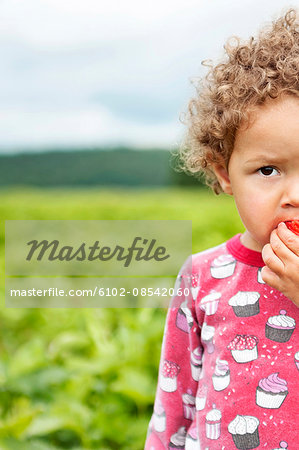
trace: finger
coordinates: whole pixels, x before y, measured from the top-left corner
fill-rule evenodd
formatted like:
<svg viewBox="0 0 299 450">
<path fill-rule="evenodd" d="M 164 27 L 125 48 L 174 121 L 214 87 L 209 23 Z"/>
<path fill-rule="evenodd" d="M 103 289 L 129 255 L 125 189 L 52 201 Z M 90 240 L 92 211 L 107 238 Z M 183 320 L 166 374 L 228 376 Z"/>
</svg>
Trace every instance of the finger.
<svg viewBox="0 0 299 450">
<path fill-rule="evenodd" d="M 270 244 L 267 244 L 263 247 L 262 252 L 262 257 L 265 264 L 269 269 L 277 274 L 282 274 L 284 271 L 284 265 L 283 263 L 274 252 L 272 249 Z"/>
<path fill-rule="evenodd" d="M 284 222 L 282 222 L 278 225 L 277 230 L 277 235 L 286 246 L 290 250 L 297 256 L 299 256 L 299 236 L 298 236 L 290 230 L 289 230 Z"/>
<path fill-rule="evenodd" d="M 280 290 L 281 288 L 281 280 L 277 274 L 272 271 L 272 270 L 268 268 L 270 267 L 264 266 L 261 271 L 261 275 L 264 282 L 275 289 Z"/>
<path fill-rule="evenodd" d="M 270 244 L 272 249 L 275 254 L 283 263 L 287 260 L 288 260 L 293 256 L 293 252 L 291 251 L 290 250 L 280 238 L 278 235 L 276 228 L 271 234 L 270 237 Z"/>
</svg>

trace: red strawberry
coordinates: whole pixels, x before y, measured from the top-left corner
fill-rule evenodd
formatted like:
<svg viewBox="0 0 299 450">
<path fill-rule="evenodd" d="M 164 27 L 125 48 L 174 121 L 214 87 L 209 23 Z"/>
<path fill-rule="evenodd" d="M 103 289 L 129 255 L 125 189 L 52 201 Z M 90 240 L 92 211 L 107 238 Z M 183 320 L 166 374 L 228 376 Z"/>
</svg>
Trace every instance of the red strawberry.
<svg viewBox="0 0 299 450">
<path fill-rule="evenodd" d="M 299 236 L 299 220 L 293 220 L 289 221 L 285 221 L 286 226 L 294 233 Z"/>
</svg>

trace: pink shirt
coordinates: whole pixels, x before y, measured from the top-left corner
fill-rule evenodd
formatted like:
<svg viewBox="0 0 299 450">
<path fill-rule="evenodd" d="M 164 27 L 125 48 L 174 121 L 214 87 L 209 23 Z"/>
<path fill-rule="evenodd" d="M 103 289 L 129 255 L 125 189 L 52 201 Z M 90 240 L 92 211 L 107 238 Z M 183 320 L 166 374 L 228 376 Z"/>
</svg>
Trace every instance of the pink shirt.
<svg viewBox="0 0 299 450">
<path fill-rule="evenodd" d="M 182 269 L 178 279 L 182 288 L 189 288 L 190 296 L 174 297 L 175 306 L 168 309 L 163 341 L 157 390 L 153 414 L 149 425 L 145 450 L 178 449 L 194 450 L 275 449 L 299 450 L 298 421 L 296 417 L 299 407 L 298 395 L 299 389 L 299 343 L 296 325 L 299 320 L 297 307 L 281 293 L 265 284 L 259 272 L 264 264 L 260 253 L 246 248 L 240 243 L 240 234 L 223 244 L 192 256 L 192 277 Z"/>
</svg>

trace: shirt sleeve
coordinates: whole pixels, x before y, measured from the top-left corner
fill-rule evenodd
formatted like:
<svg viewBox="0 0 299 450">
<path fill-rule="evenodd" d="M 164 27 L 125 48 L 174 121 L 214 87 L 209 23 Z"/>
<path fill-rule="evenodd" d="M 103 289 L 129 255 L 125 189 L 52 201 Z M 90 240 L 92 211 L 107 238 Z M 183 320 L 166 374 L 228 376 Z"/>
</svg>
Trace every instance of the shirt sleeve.
<svg viewBox="0 0 299 450">
<path fill-rule="evenodd" d="M 148 428 L 145 446 L 145 450 L 153 450 L 169 449 L 169 443 L 174 444 L 174 448 L 184 446 L 186 434 L 195 416 L 195 398 L 202 365 L 202 358 L 203 350 L 200 339 L 201 327 L 196 318 L 194 297 L 195 299 L 199 289 L 196 285 L 196 278 L 185 272 L 182 268 L 175 284 L 175 293 L 171 301 L 167 314 L 164 332 L 159 369 L 159 374 L 153 413 Z"/>
</svg>

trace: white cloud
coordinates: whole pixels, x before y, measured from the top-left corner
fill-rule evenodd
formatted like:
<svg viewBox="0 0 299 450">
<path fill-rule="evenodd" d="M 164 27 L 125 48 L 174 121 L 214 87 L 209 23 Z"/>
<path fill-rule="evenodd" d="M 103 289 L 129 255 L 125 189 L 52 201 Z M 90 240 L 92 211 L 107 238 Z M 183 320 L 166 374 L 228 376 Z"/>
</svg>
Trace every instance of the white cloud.
<svg viewBox="0 0 299 450">
<path fill-rule="evenodd" d="M 26 148 L 41 149 L 58 146 L 71 146 L 78 147 L 82 146 L 115 145 L 121 145 L 125 143 L 134 147 L 146 148 L 160 146 L 170 146 L 175 147 L 180 137 L 180 125 L 176 121 L 156 124 L 139 124 L 133 121 L 118 118 L 103 108 L 93 108 L 78 110 L 61 110 L 19 109 L 14 108 L 10 109 L 0 110 L 0 133 L 2 137 L 0 149 L 4 152 L 22 147 L 26 150 Z"/>
<path fill-rule="evenodd" d="M 279 14 L 290 2 L 283 0 L 212 0 L 154 0 L 148 1 L 120 0 L 3 0 L 0 4 L 0 56 L 1 60 L 0 83 L 0 147 L 22 145 L 85 144 L 114 142 L 116 137 L 126 143 L 160 144 L 171 145 L 180 133 L 178 115 L 193 91 L 189 79 L 202 74 L 201 60 L 209 58 L 216 59 L 223 51 L 223 45 L 228 36 L 236 34 L 246 37 L 256 32 L 259 25 Z"/>
<path fill-rule="evenodd" d="M 151 0 L 151 2 L 131 0 L 122 1 L 118 0 L 70 0 L 27 0 L 23 2 L 16 0 L 4 0 L 1 4 L 1 35 L 24 40 L 24 42 L 43 48 L 54 48 L 58 46 L 73 46 L 96 42 L 100 40 L 117 40 L 134 36 L 145 36 L 153 33 L 163 25 L 167 27 L 167 21 L 171 22 L 173 17 L 179 18 L 186 13 L 199 9 L 203 3 L 203 0 L 171 0 Z"/>
</svg>

